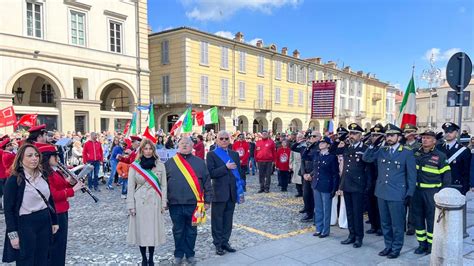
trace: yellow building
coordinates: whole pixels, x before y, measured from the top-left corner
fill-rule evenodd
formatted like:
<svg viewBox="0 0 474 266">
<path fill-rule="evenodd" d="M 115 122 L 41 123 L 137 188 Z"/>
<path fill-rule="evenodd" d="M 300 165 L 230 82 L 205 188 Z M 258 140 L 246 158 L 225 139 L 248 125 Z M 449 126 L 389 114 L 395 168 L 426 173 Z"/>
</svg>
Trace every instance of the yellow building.
<svg viewBox="0 0 474 266">
<path fill-rule="evenodd" d="M 189 28 L 184 27 L 151 34 L 149 38 L 150 70 L 150 92 L 156 108 L 156 122 L 166 133 L 188 104 L 196 111 L 204 110 L 214 106 L 219 107 L 219 124 L 208 128 L 256 132 L 268 128 L 275 132 L 306 129 L 310 127 L 317 130 L 322 130 L 324 120 L 310 120 L 312 80 L 337 79 L 335 110 L 335 124 L 347 124 L 353 121 L 371 125 L 384 119 L 382 115 L 374 118 L 371 114 L 384 114 L 385 91 L 387 84 L 380 82 L 372 76 L 360 72 L 354 73 L 347 67 L 342 70 L 338 69 L 335 63 L 322 64 L 320 58 L 302 60 L 297 49 L 289 55 L 286 46 L 279 53 L 275 44 L 264 46 L 260 40 L 255 46 L 244 42 L 242 33 L 238 32 L 233 40 Z M 365 105 L 372 107 L 365 111 Z"/>
</svg>

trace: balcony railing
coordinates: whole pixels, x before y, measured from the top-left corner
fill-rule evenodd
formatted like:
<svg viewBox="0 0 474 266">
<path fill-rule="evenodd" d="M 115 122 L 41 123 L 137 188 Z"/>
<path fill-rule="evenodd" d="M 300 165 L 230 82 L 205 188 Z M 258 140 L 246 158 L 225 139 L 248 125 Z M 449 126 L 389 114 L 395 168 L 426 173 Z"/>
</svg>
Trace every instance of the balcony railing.
<svg viewBox="0 0 474 266">
<path fill-rule="evenodd" d="M 254 108 L 258 110 L 265 111 L 270 111 L 271 109 L 271 101 L 267 100 L 255 100 L 254 103 Z"/>
<path fill-rule="evenodd" d="M 382 94 L 380 93 L 373 93 L 372 96 L 372 100 L 375 101 L 380 101 L 382 98 Z"/>
<path fill-rule="evenodd" d="M 186 103 L 186 95 L 182 94 L 178 94 L 168 95 L 164 94 L 162 95 L 157 95 L 153 96 L 153 100 L 155 104 L 171 104 Z"/>
</svg>

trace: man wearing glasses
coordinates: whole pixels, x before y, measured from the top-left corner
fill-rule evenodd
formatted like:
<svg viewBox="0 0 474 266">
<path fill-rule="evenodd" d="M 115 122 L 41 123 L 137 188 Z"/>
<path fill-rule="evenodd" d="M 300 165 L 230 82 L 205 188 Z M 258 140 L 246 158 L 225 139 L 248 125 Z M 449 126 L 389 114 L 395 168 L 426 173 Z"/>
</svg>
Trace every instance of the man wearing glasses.
<svg viewBox="0 0 474 266">
<path fill-rule="evenodd" d="M 258 165 L 259 173 L 259 177 L 260 189 L 257 193 L 269 193 L 271 180 L 271 175 L 273 171 L 273 165 L 272 165 L 275 160 L 276 156 L 276 152 L 275 143 L 269 137 L 268 130 L 262 130 L 262 140 L 257 141 L 256 145 L 255 154 L 255 159 Z"/>
<path fill-rule="evenodd" d="M 231 253 L 237 251 L 229 245 L 229 241 L 232 231 L 233 216 L 235 208 L 235 203 L 244 203 L 244 182 L 242 178 L 241 168 L 239 154 L 229 148 L 230 140 L 230 135 L 225 131 L 220 131 L 217 135 L 216 143 L 217 145 L 216 149 L 208 153 L 206 158 L 207 166 L 211 179 L 213 191 L 211 214 L 211 227 L 213 240 L 216 250 L 216 255 L 224 255 L 226 251 Z"/>
<path fill-rule="evenodd" d="M 336 150 L 336 154 L 342 154 L 344 162 L 338 194 L 343 194 L 346 206 L 349 234 L 348 238 L 340 243 L 345 245 L 352 244 L 354 248 L 358 248 L 362 246 L 362 242 L 364 235 L 363 213 L 364 211 L 364 195 L 370 188 L 370 180 L 368 168 L 368 164 L 361 159 L 367 147 L 361 140 L 363 130 L 361 126 L 355 123 L 351 123 L 348 127 L 349 133 L 348 137 L 349 141 L 348 145 L 341 141 Z"/>
</svg>

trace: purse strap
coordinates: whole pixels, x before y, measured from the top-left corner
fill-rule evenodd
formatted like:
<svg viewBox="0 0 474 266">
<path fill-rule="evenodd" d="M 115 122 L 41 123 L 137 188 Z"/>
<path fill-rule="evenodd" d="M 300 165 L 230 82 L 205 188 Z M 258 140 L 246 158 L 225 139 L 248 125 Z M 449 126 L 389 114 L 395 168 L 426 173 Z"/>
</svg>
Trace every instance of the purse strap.
<svg viewBox="0 0 474 266">
<path fill-rule="evenodd" d="M 52 213 L 54 214 L 56 213 L 55 209 L 51 206 L 46 198 L 40 190 L 38 189 L 25 177 L 25 179 L 37 192 L 43 200 L 44 202 Z"/>
</svg>

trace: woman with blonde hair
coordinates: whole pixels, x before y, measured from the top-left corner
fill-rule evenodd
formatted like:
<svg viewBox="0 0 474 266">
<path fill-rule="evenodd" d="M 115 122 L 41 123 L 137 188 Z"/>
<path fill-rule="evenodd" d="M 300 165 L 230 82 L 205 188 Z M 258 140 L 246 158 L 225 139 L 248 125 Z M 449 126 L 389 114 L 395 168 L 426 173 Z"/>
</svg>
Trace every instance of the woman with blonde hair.
<svg viewBox="0 0 474 266">
<path fill-rule="evenodd" d="M 127 237 L 127 243 L 132 244 L 139 245 L 142 258 L 142 265 L 154 265 L 153 260 L 153 255 L 155 247 L 165 243 L 166 236 L 163 213 L 167 206 L 167 184 L 165 167 L 156 153 L 156 148 L 151 140 L 145 138 L 141 142 L 137 158 L 130 166 L 128 176 L 127 208 L 129 212 L 129 225 Z M 147 259 L 146 252 L 147 246 L 149 255 Z"/>
<path fill-rule="evenodd" d="M 76 141 L 73 142 L 72 152 L 71 161 L 71 165 L 76 166 L 81 164 L 82 160 L 82 153 L 83 149 L 81 143 L 81 142 L 76 140 Z"/>
</svg>

